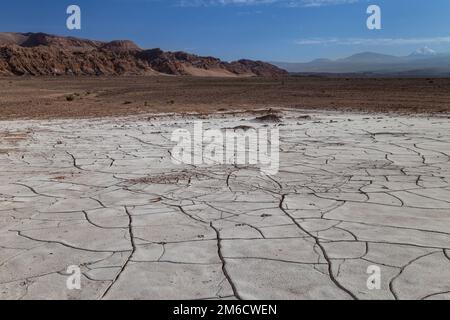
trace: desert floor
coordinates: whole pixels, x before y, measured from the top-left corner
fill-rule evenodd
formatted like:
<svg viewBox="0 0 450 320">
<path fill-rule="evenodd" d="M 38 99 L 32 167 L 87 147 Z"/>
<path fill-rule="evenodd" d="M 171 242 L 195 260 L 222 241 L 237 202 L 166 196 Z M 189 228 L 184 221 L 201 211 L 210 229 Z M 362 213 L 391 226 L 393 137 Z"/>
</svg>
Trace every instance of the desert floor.
<svg viewBox="0 0 450 320">
<path fill-rule="evenodd" d="M 185 112 L 210 113 L 215 111 L 284 108 L 371 112 L 432 113 L 450 113 L 450 79 L 386 79 L 318 78 L 292 77 L 276 79 L 252 78 L 207 78 L 162 76 L 160 77 L 48 77 L 30 78 L 26 77 L 0 78 L 0 120 L 15 119 L 85 118 L 90 117 L 117 116 L 158 112 Z"/>
<path fill-rule="evenodd" d="M 361 86 L 335 85 L 339 80 L 327 79 L 320 86 L 318 79 L 270 80 L 243 79 L 234 81 L 214 79 L 187 79 L 178 83 L 173 78 L 129 79 L 131 88 L 116 87 L 111 79 L 69 80 L 2 79 L 0 102 L 0 200 L 0 299 L 434 299 L 450 299 L 450 155 L 449 80 L 397 80 L 371 88 L 379 80 L 363 80 Z M 193 130 L 194 123 L 201 120 L 205 129 L 254 128 L 279 128 L 280 146 L 279 173 L 272 175 L 263 174 L 260 165 L 174 164 L 172 133 L 177 129 Z M 267 109 L 277 107 L 281 122 L 254 121 L 264 111 L 238 112 L 239 109 Z M 82 273 L 80 290 L 68 290 L 68 266 L 79 266 Z M 369 289 L 367 283 L 374 266 L 380 270 L 380 289 Z M 323 110 L 320 106 L 345 100 L 347 112 Z M 150 111 L 179 112 L 175 115 L 154 115 Z M 398 104 L 397 113 L 378 113 Z M 187 115 L 183 111 L 200 111 L 200 115 Z M 318 90 L 325 90 L 322 98 L 316 96 Z M 423 89 L 414 91 L 414 83 Z M 74 93 L 72 102 L 65 98 Z M 319 86 L 330 87 L 330 93 Z M 412 110 L 429 114 L 415 114 Z M 293 87 L 304 86 L 304 91 Z"/>
</svg>

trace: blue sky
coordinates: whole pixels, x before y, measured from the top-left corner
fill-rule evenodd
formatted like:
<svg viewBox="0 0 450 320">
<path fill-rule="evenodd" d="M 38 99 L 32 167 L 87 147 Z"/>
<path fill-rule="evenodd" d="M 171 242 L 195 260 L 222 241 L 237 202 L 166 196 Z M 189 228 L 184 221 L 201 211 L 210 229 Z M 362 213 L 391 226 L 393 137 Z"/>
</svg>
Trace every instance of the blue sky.
<svg viewBox="0 0 450 320">
<path fill-rule="evenodd" d="M 102 40 L 131 39 L 144 48 L 160 47 L 165 50 L 184 50 L 198 54 L 216 56 L 226 60 L 242 58 L 259 59 L 269 61 L 306 61 L 321 57 L 332 58 L 343 57 L 357 52 L 368 51 L 400 55 L 406 55 L 418 48 L 427 46 L 439 52 L 450 52 L 450 0 L 239 0 L 32 0 L 3 1 L 0 13 L 0 31 L 13 31 L 18 32 L 37 31 Z M 66 7 L 71 4 L 80 5 L 82 12 L 82 31 L 70 31 L 66 29 Z M 380 5 L 382 12 L 382 30 L 368 30 L 366 26 L 366 9 L 371 4 Z"/>
</svg>

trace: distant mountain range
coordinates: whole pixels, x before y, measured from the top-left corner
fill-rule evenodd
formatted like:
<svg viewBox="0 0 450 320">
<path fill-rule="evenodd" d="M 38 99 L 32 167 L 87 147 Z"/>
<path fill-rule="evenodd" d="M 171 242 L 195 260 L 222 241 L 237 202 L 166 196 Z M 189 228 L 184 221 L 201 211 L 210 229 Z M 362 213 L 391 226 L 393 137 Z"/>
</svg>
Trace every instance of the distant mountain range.
<svg viewBox="0 0 450 320">
<path fill-rule="evenodd" d="M 0 33 L 0 75 L 6 76 L 17 75 L 32 75 L 36 76 L 45 75 L 159 75 L 157 74 L 225 77 L 276 76 L 288 74 L 287 72 L 273 65 L 261 61 L 243 60 L 228 62 L 212 57 L 204 57 L 184 52 L 166 52 L 158 48 L 146 50 L 140 48 L 130 40 L 119 40 L 108 42 L 97 41 L 39 33 Z"/>
<path fill-rule="evenodd" d="M 294 63 L 272 62 L 277 66 L 286 70 L 291 73 L 314 74 L 363 74 L 370 76 L 435 76 L 450 77 L 450 53 L 446 54 L 438 53 L 428 47 L 424 47 L 407 56 L 397 56 L 368 52 L 359 53 L 346 58 L 334 60 L 326 59 L 317 59 L 307 63 Z"/>
</svg>

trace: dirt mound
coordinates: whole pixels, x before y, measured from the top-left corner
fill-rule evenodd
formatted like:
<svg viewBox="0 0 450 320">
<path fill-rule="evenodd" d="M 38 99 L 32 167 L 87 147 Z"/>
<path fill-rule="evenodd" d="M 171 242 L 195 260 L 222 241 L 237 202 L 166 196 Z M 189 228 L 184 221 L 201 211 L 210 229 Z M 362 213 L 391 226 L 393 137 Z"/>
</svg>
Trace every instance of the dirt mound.
<svg viewBox="0 0 450 320">
<path fill-rule="evenodd" d="M 273 114 L 269 114 L 267 115 L 266 115 L 255 118 L 255 121 L 260 122 L 264 122 L 277 123 L 282 121 L 282 119 L 279 115 Z"/>
<path fill-rule="evenodd" d="M 264 62 L 247 60 L 241 60 L 229 63 L 213 57 L 204 57 L 182 52 L 165 52 L 160 49 L 141 50 L 134 42 L 127 40 L 117 40 L 109 42 L 104 42 L 51 35 L 43 33 L 0 33 L 0 75 L 138 75 L 159 74 L 180 75 L 205 76 L 273 76 L 285 75 L 286 71 Z"/>
</svg>

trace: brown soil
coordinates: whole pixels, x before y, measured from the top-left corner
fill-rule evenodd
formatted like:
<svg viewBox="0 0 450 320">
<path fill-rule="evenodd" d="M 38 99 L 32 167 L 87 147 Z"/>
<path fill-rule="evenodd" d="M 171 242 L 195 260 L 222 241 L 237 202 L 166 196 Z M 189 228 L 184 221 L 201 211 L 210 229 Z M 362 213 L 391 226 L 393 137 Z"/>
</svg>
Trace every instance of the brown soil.
<svg viewBox="0 0 450 320">
<path fill-rule="evenodd" d="M 450 113 L 450 79 L 360 79 L 297 77 L 288 77 L 281 79 L 259 78 L 216 78 L 157 76 L 137 77 L 8 77 L 0 78 L 0 119 L 39 119 L 62 118 L 81 118 L 175 112 L 181 113 L 188 112 L 209 113 L 219 111 L 226 111 L 289 108 L 337 110 L 348 111 L 390 112 L 411 113 Z"/>
</svg>

